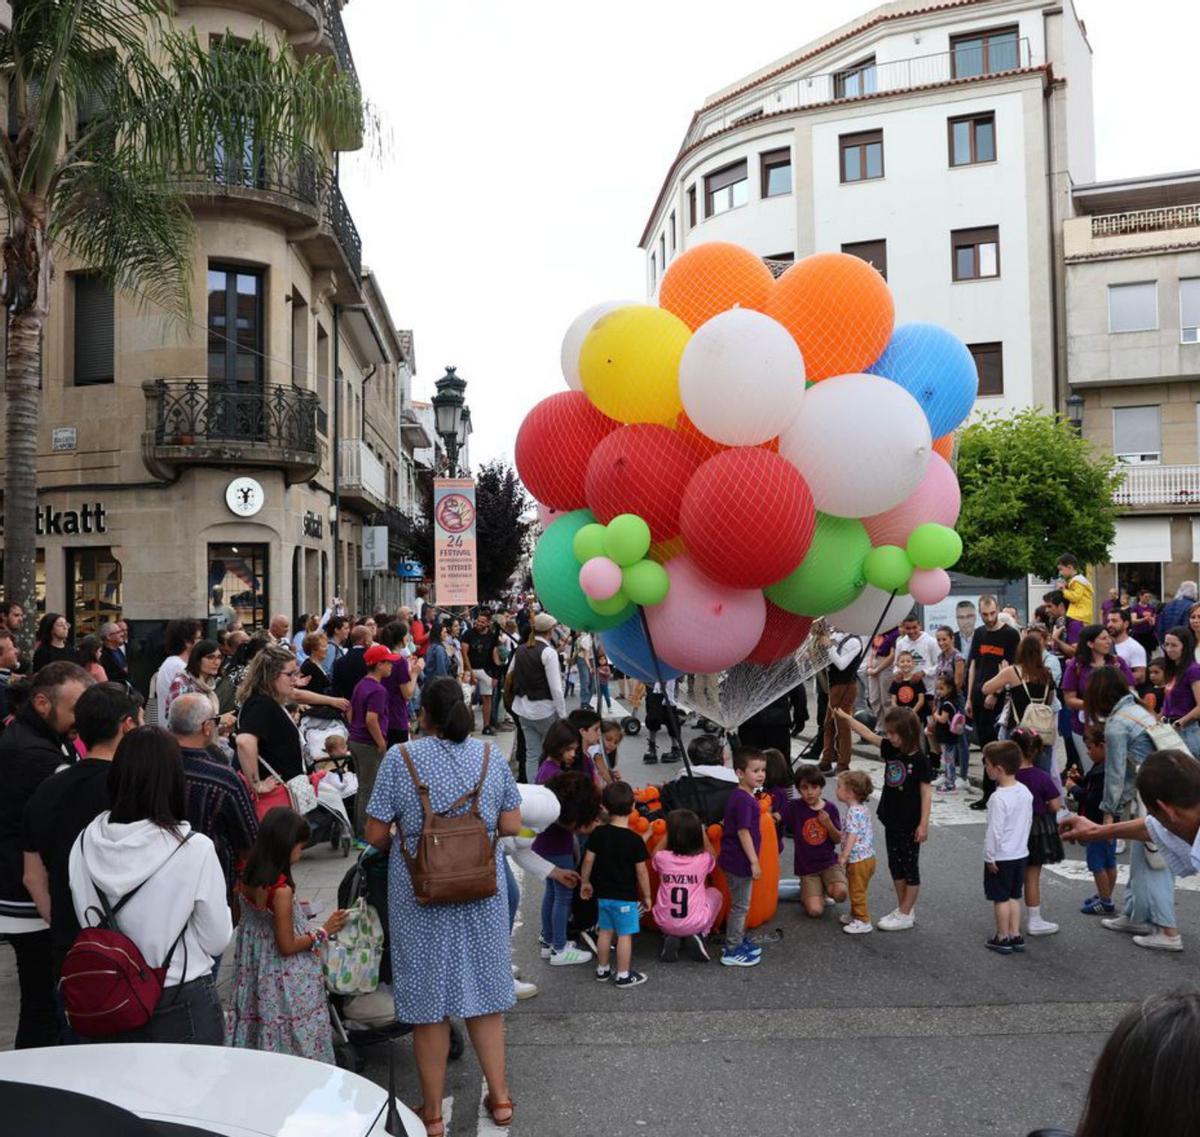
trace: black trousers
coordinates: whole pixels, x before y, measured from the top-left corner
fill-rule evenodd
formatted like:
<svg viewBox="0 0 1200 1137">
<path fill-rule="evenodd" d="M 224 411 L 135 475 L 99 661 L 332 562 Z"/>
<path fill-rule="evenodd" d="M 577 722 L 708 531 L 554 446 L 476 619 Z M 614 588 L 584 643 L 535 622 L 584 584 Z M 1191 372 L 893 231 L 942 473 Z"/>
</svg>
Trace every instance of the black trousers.
<svg viewBox="0 0 1200 1137">
<path fill-rule="evenodd" d="M 999 697 L 995 708 L 989 710 L 985 705 L 985 697 L 981 690 L 977 690 L 971 695 L 972 717 L 977 745 L 982 749 L 986 744 L 997 740 L 997 727 L 996 722 L 999 710 Z M 987 801 L 996 788 L 996 784 L 984 771 L 983 778 L 983 801 Z"/>
<path fill-rule="evenodd" d="M 59 1025 L 54 1001 L 55 979 L 51 956 L 51 934 L 48 930 L 10 935 L 8 939 L 16 956 L 20 1004 L 14 1048 L 19 1049 L 59 1045 L 60 1038 Z"/>
</svg>

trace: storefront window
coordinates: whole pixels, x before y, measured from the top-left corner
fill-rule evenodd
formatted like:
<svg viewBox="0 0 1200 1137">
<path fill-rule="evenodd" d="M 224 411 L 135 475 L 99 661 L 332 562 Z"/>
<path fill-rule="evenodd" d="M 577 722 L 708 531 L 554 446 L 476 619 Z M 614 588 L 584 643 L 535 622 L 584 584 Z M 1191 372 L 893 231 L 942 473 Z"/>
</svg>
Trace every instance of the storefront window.
<svg viewBox="0 0 1200 1137">
<path fill-rule="evenodd" d="M 97 632 L 102 624 L 120 619 L 122 614 L 122 578 L 121 565 L 108 547 L 90 547 L 66 550 L 67 562 L 67 595 L 71 613 L 70 617 L 76 636 Z"/>
<path fill-rule="evenodd" d="M 1117 566 L 1117 576 L 1120 589 L 1135 598 L 1142 590 L 1149 590 L 1155 598 L 1163 599 L 1164 595 L 1162 587 L 1162 564 L 1158 562 L 1144 562 L 1140 563 L 1122 563 Z"/>
<path fill-rule="evenodd" d="M 223 607 L 231 609 L 247 630 L 265 627 L 268 621 L 268 546 L 264 544 L 208 544 L 208 587 L 210 616 L 221 616 Z"/>
</svg>

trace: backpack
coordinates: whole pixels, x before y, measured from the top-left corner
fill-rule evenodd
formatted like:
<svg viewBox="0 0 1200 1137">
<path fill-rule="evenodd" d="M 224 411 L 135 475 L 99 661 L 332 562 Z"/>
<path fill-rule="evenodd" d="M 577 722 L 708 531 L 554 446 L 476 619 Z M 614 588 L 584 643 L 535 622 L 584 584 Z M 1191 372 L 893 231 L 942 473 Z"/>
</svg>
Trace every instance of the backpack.
<svg viewBox="0 0 1200 1137">
<path fill-rule="evenodd" d="M 173 942 L 161 966 L 150 968 L 137 945 L 117 927 L 116 916 L 154 874 L 149 877 L 111 906 L 102 889 L 92 881 L 100 902 L 100 910 L 89 908 L 88 913 L 97 912 L 98 924 L 81 929 L 65 955 L 59 985 L 68 1024 L 75 1033 L 85 1037 L 104 1037 L 143 1027 L 150 1021 L 161 999 L 166 977 L 174 951 L 186 932 L 187 923 Z M 162 868 L 192 836 L 190 832 L 163 863 Z"/>
<path fill-rule="evenodd" d="M 490 744 L 485 746 L 480 777 L 473 790 L 463 794 L 445 811 L 439 813 L 432 810 L 429 787 L 422 782 L 405 745 L 398 747 L 419 794 L 423 817 L 416 855 L 409 854 L 402 829 L 397 825 L 400 847 L 408 866 L 416 900 L 423 905 L 457 904 L 486 899 L 497 893 L 497 880 L 494 839 L 490 838 L 479 811 L 479 797 L 487 773 L 491 749 Z M 469 811 L 457 816 L 449 816 L 469 801 Z"/>
<path fill-rule="evenodd" d="M 1054 688 L 1048 682 L 1042 701 L 1036 702 L 1032 699 L 1024 678 L 1021 677 L 1021 685 L 1029 701 L 1021 717 L 1019 726 L 1037 733 L 1044 745 L 1054 745 L 1057 735 L 1057 715 L 1050 704 Z"/>
</svg>

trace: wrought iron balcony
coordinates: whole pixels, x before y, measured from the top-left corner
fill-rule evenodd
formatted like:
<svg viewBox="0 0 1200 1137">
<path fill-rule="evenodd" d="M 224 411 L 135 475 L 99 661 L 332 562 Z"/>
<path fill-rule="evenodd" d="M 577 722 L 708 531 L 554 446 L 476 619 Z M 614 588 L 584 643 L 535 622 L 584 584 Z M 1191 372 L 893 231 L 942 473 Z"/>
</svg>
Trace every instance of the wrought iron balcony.
<svg viewBox="0 0 1200 1137">
<path fill-rule="evenodd" d="M 205 378 L 159 378 L 142 384 L 147 400 L 146 430 L 143 436 L 143 454 L 147 465 L 158 477 L 173 478 L 182 465 L 256 465 L 283 468 L 290 484 L 313 476 L 321 466 L 321 447 L 317 433 L 318 399 L 316 393 L 285 385 L 248 385 L 237 387 Z"/>
<path fill-rule="evenodd" d="M 335 56 L 341 69 L 353 79 L 354 83 L 358 84 L 357 74 L 341 14 L 339 0 L 321 0 L 321 7 L 324 31 L 333 47 Z"/>
<path fill-rule="evenodd" d="M 326 197 L 325 212 L 327 224 L 332 231 L 350 267 L 356 282 L 360 280 L 362 275 L 362 241 L 336 179 L 333 179 Z"/>
</svg>

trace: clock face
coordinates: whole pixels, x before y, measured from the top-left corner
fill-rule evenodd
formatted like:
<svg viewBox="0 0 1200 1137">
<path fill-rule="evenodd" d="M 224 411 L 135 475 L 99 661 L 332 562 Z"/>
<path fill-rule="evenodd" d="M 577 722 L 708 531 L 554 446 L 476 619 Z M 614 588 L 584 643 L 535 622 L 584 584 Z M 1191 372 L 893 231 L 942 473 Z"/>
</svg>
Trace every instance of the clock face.
<svg viewBox="0 0 1200 1137">
<path fill-rule="evenodd" d="M 230 511 L 241 517 L 249 517 L 258 513 L 264 505 L 265 497 L 263 488 L 257 480 L 249 477 L 239 477 L 230 482 L 226 489 L 225 500 Z"/>
</svg>

